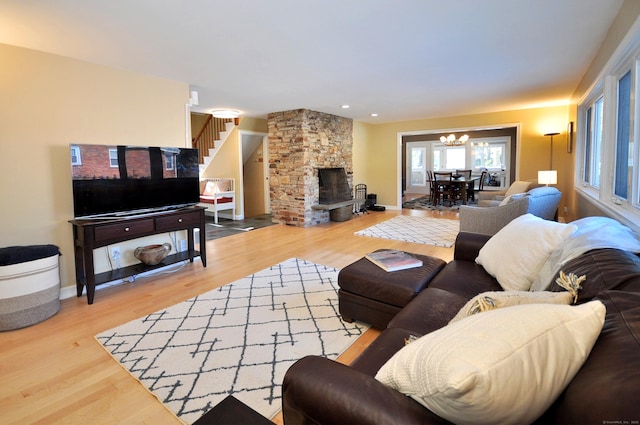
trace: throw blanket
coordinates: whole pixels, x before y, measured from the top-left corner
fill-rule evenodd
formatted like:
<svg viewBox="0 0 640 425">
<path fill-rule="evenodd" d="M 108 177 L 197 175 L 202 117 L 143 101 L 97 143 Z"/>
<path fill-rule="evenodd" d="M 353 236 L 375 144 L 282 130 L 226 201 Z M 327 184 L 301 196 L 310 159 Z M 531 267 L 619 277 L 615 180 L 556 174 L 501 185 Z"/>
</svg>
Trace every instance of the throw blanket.
<svg viewBox="0 0 640 425">
<path fill-rule="evenodd" d="M 555 276 L 567 262 L 593 249 L 611 248 L 640 253 L 640 236 L 627 227 L 610 218 L 604 217 L 588 217 L 571 222 L 578 227 L 577 231 L 569 238 L 555 251 L 549 257 L 541 269 L 531 288 L 532 291 L 540 291 L 547 290 Z"/>
</svg>

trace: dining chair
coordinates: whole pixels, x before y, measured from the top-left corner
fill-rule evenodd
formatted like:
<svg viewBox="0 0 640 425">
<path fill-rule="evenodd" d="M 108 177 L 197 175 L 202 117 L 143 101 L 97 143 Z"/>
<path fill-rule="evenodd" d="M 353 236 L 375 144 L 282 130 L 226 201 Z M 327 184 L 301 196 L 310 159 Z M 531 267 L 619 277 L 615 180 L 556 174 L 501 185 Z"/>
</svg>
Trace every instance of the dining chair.
<svg viewBox="0 0 640 425">
<path fill-rule="evenodd" d="M 475 182 L 471 181 L 466 184 L 466 193 L 467 201 L 471 200 L 475 200 L 474 188 Z M 471 179 L 472 175 L 472 170 L 470 169 L 466 169 L 468 170 L 456 170 L 456 174 L 461 176 L 465 178 L 466 179 Z"/>
<path fill-rule="evenodd" d="M 438 202 L 441 196 L 444 204 L 445 194 L 448 199 L 450 206 L 453 206 L 454 196 L 453 174 L 452 172 L 433 172 L 434 182 L 435 188 L 434 207 Z"/>
<path fill-rule="evenodd" d="M 434 179 L 432 171 L 428 170 L 426 171 L 427 175 L 427 181 L 429 185 L 429 191 L 430 201 L 432 201 L 433 202 L 435 194 L 435 190 Z"/>
<path fill-rule="evenodd" d="M 487 170 L 483 170 L 481 174 L 480 180 L 479 183 L 479 191 L 480 191 L 484 190 L 484 187 L 485 181 L 487 177 L 488 172 Z"/>
</svg>

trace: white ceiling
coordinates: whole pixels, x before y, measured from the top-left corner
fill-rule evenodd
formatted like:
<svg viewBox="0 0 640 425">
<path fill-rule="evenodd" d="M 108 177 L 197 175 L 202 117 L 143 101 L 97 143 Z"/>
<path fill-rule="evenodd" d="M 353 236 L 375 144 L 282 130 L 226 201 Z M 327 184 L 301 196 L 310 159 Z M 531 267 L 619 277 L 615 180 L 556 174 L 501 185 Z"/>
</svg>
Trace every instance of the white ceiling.
<svg viewBox="0 0 640 425">
<path fill-rule="evenodd" d="M 260 117 L 272 112 L 305 108 L 372 123 L 507 110 L 566 103 L 598 49 L 624 0 L 224 0 L 0 0 L 0 43 L 16 45 L 114 67 L 186 82 L 199 93 L 199 106 L 193 109 L 204 113 L 217 108 L 235 108 L 248 116 Z M 352 106 L 347 111 L 339 107 L 344 103 Z"/>
</svg>

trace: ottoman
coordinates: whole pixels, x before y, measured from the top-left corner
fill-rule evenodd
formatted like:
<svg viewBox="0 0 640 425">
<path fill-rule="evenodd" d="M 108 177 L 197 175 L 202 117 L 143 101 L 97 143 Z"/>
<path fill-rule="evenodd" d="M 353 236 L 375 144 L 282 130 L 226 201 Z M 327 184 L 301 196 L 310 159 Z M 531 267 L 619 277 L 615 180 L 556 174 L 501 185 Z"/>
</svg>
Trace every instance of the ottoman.
<svg viewBox="0 0 640 425">
<path fill-rule="evenodd" d="M 385 329 L 392 318 L 422 290 L 426 288 L 431 281 L 446 264 L 444 260 L 434 257 L 415 254 L 411 254 L 423 262 L 422 266 L 410 269 L 387 272 L 364 257 L 340 270 L 338 276 L 339 294 L 339 310 L 343 320 L 350 322 L 357 320 L 367 323 L 378 329 Z"/>
<path fill-rule="evenodd" d="M 31 245 L 0 248 L 0 331 L 14 330 L 35 324 L 49 318 L 58 312 L 60 305 L 59 248 L 54 245 Z"/>
</svg>

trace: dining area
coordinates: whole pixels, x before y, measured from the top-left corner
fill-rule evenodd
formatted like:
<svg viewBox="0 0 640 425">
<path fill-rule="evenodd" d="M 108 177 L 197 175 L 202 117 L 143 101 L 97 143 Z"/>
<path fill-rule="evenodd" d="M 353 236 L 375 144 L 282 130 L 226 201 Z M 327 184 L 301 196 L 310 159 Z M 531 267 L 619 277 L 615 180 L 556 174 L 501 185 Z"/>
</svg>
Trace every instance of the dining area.
<svg viewBox="0 0 640 425">
<path fill-rule="evenodd" d="M 480 176 L 473 176 L 470 169 L 465 170 L 445 171 L 427 171 L 427 179 L 429 186 L 433 205 L 436 206 L 439 204 L 444 205 L 446 201 L 450 207 L 458 203 L 466 205 L 468 201 L 475 201 L 475 190 L 476 182 L 479 182 L 478 189 L 482 191 L 487 172 L 483 170 Z"/>
</svg>

